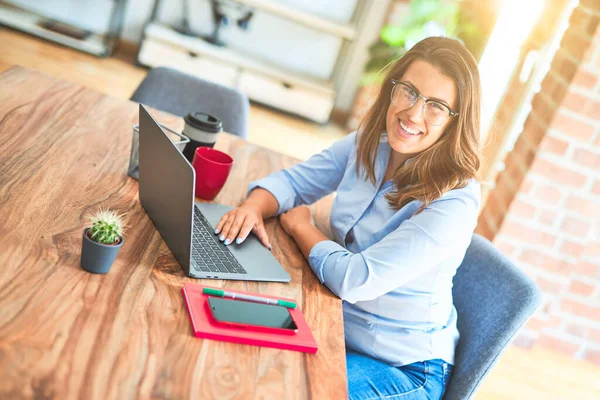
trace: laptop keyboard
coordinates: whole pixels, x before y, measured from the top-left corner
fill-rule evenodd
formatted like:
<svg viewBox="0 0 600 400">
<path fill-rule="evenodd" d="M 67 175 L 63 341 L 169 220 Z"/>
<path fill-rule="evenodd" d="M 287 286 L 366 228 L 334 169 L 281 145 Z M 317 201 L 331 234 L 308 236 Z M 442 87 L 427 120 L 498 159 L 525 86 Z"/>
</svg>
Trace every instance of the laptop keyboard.
<svg viewBox="0 0 600 400">
<path fill-rule="evenodd" d="M 214 229 L 206 219 L 198 208 L 194 206 L 194 225 L 192 243 L 192 256 L 193 260 L 196 264 L 196 268 L 203 272 L 208 273 L 212 272 L 219 273 L 242 274 L 247 274 L 246 270 L 242 267 L 227 247 L 221 242 L 218 239 L 214 233 Z"/>
</svg>

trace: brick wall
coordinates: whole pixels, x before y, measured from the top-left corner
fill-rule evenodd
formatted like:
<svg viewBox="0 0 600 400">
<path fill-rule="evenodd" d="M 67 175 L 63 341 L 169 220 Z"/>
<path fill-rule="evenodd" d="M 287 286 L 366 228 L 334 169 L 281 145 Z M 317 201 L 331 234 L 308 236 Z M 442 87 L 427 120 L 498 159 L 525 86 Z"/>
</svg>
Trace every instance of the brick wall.
<svg viewBox="0 0 600 400">
<path fill-rule="evenodd" d="M 532 101 L 532 110 L 514 147 L 505 160 L 505 169 L 497 175 L 495 184 L 482 211 L 477 231 L 490 239 L 508 256 L 539 284 L 544 293 L 543 304 L 514 343 L 521 346 L 540 345 L 600 364 L 600 28 L 600 0 L 581 0 L 570 18 L 570 23 L 541 88 Z"/>
</svg>

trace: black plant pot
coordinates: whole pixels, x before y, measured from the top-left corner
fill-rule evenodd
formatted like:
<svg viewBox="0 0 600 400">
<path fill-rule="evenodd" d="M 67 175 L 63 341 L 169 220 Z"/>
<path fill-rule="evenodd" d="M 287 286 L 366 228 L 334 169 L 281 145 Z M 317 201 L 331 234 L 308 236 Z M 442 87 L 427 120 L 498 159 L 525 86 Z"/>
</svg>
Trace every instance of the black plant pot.
<svg viewBox="0 0 600 400">
<path fill-rule="evenodd" d="M 87 271 L 92 273 L 103 274 L 107 273 L 110 269 L 118 253 L 124 242 L 124 238 L 120 237 L 120 242 L 115 245 L 108 245 L 96 242 L 89 238 L 87 234 L 90 228 L 86 228 L 83 232 L 82 250 L 81 259 L 81 267 Z"/>
</svg>

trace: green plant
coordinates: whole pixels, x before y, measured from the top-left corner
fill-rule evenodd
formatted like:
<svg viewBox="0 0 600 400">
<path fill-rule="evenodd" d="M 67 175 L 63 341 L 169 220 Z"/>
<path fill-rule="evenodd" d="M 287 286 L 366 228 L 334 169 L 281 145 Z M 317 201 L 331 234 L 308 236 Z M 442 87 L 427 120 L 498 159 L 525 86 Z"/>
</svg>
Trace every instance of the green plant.
<svg viewBox="0 0 600 400">
<path fill-rule="evenodd" d="M 390 25 L 384 25 L 381 30 L 379 40 L 369 47 L 370 58 L 365 67 L 365 73 L 361 79 L 361 84 L 364 86 L 380 82 L 383 77 L 380 71 L 390 63 L 402 56 L 412 45 L 425 38 L 431 36 L 459 37 L 463 35 L 473 35 L 477 32 L 475 25 L 462 20 L 460 14 L 459 0 L 412 0 L 409 5 L 409 10 L 398 24 Z"/>
<path fill-rule="evenodd" d="M 93 240 L 99 243 L 111 245 L 113 244 L 117 244 L 123 235 L 123 231 L 125 227 L 123 220 L 124 214 L 119 215 L 115 211 L 105 210 L 101 210 L 90 216 L 91 226 L 89 230 L 89 237 Z"/>
</svg>

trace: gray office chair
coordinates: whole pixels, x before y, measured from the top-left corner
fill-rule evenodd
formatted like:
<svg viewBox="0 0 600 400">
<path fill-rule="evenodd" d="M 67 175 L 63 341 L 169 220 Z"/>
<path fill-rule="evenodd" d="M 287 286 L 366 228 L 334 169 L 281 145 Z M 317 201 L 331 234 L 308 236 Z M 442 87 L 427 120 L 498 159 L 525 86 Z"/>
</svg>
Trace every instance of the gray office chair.
<svg viewBox="0 0 600 400">
<path fill-rule="evenodd" d="M 531 316 L 541 301 L 541 292 L 537 285 L 500 252 L 486 239 L 479 235 L 474 234 L 462 264 L 459 268 L 455 277 L 453 290 L 454 304 L 457 310 L 460 338 L 456 351 L 454 369 L 446 392 L 443 399 L 448 400 L 470 399 L 503 352 L 508 346 L 518 330 Z"/>
<path fill-rule="evenodd" d="M 247 139 L 248 129 L 249 101 L 246 95 L 236 90 L 227 87 L 203 80 L 176 70 L 164 67 L 151 69 L 131 97 L 131 100 L 182 117 L 193 111 L 201 111 L 215 116 L 222 120 L 224 132 L 225 131 Z"/>
</svg>

